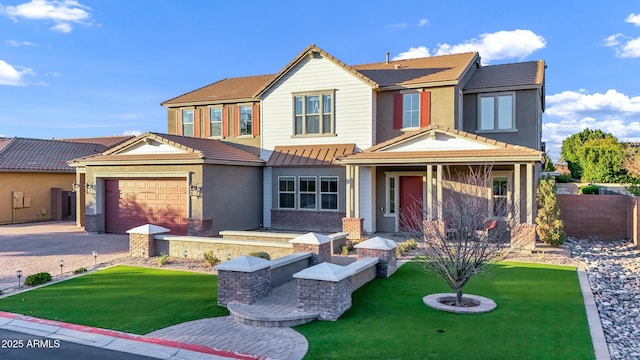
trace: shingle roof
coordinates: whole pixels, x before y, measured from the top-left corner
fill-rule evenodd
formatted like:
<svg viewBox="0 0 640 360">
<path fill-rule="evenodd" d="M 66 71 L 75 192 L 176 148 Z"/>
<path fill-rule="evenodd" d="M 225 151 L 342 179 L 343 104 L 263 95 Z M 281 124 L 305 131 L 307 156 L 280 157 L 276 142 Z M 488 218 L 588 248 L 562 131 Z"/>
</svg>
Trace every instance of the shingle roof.
<svg viewBox="0 0 640 360">
<path fill-rule="evenodd" d="M 76 159 L 73 161 L 76 163 L 93 163 L 98 162 L 105 163 L 109 162 L 144 161 L 156 163 L 164 161 L 180 161 L 193 160 L 204 161 L 214 163 L 239 163 L 261 165 L 265 162 L 258 157 L 258 156 L 230 145 L 218 140 L 211 139 L 190 137 L 149 132 L 138 136 L 107 151 L 99 155 Z M 147 138 L 172 146 L 185 151 L 184 153 L 174 154 L 151 153 L 149 154 L 122 154 L 126 149 L 136 144 L 143 142 Z"/>
<path fill-rule="evenodd" d="M 176 105 L 190 103 L 205 103 L 224 102 L 225 100 L 246 99 L 251 99 L 259 88 L 272 81 L 275 75 L 259 75 L 234 78 L 227 78 L 213 83 L 187 93 L 161 103 L 162 106 Z"/>
<path fill-rule="evenodd" d="M 543 60 L 535 61 L 497 65 L 485 66 L 477 69 L 465 87 L 464 90 L 494 88 L 521 86 L 542 85 L 544 81 L 544 73 L 545 65 Z"/>
<path fill-rule="evenodd" d="M 101 137 L 79 138 L 71 138 L 53 139 L 55 140 L 59 140 L 71 142 L 86 143 L 98 144 L 103 145 L 109 148 L 116 146 L 124 142 L 133 138 L 135 136 L 129 135 L 124 135 L 120 136 L 111 136 Z"/>
<path fill-rule="evenodd" d="M 0 140 L 0 171 L 51 172 L 68 172 L 72 173 L 76 171 L 66 163 L 75 158 L 87 156 L 102 152 L 108 148 L 104 145 L 89 143 L 82 143 L 66 141 L 22 138 L 13 138 Z"/>
<path fill-rule="evenodd" d="M 432 125 L 423 129 L 407 133 L 377 145 L 355 154 L 338 157 L 338 162 L 351 163 L 376 161 L 380 163 L 389 163 L 442 162 L 446 161 L 451 162 L 461 161 L 490 162 L 497 158 L 506 159 L 528 159 L 534 161 L 541 161 L 543 153 L 527 147 L 509 144 L 459 130 L 442 127 L 438 125 Z M 473 141 L 491 145 L 493 149 L 453 150 L 390 151 L 384 151 L 393 146 L 423 135 L 434 130 L 438 132 L 449 134 L 458 137 L 466 138 Z"/>
<path fill-rule="evenodd" d="M 338 157 L 353 153 L 355 149 L 355 144 L 331 144 L 329 145 L 310 145 L 288 146 L 276 146 L 267 163 L 266 166 L 280 167 L 293 166 L 317 166 L 338 165 L 335 160 Z"/>
<path fill-rule="evenodd" d="M 392 86 L 396 85 L 401 86 L 405 86 L 438 82 L 456 81 L 460 79 L 466 68 L 478 58 L 478 53 L 474 52 L 466 53 L 400 60 L 359 65 L 354 65 L 353 68 L 377 83 L 382 87 Z"/>
</svg>

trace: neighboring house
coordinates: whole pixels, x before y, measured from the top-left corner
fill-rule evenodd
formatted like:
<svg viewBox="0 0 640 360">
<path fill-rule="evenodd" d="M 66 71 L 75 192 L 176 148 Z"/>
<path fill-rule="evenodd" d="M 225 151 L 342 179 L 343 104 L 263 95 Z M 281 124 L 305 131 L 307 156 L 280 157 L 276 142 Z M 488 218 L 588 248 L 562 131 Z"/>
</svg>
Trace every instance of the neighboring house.
<svg viewBox="0 0 640 360">
<path fill-rule="evenodd" d="M 18 223 L 35 221 L 56 220 L 76 220 L 76 194 L 72 184 L 77 183 L 75 169 L 68 165 L 67 161 L 82 156 L 92 155 L 104 151 L 113 145 L 131 137 L 120 137 L 49 140 L 22 138 L 6 138 L 0 139 L 0 197 L 7 200 L 0 202 L 0 224 Z"/>
<path fill-rule="evenodd" d="M 167 145 L 166 151 L 172 152 L 196 138 L 204 138 L 196 145 L 185 145 L 191 153 L 215 143 L 254 154 L 252 161 L 227 160 L 211 177 L 200 176 L 197 168 L 181 169 L 178 177 L 191 184 L 190 175 L 211 193 L 202 200 L 183 199 L 187 218 L 199 222 L 212 219 L 212 229 L 247 229 L 261 225 L 271 229 L 332 232 L 347 229 L 354 239 L 374 231 L 399 231 L 402 211 L 416 203 L 423 207 L 426 218 L 439 219 L 441 212 L 437 205 L 447 193 L 446 167 L 493 165 L 493 187 L 487 189 L 488 200 L 507 200 L 517 206 L 511 215 L 523 224 L 532 225 L 535 217 L 535 189 L 542 159 L 541 116 L 544 109 L 544 62 L 538 61 L 482 67 L 478 53 L 468 53 L 349 66 L 312 44 L 296 56 L 277 74 L 225 79 L 161 103 L 168 109 L 168 135 L 147 134 L 103 155 L 99 161 L 91 158 L 79 161 L 81 167 L 86 166 L 87 180 L 97 183 L 96 201 L 87 203 L 89 213 L 96 215 L 104 211 L 106 202 L 101 203 L 105 173 L 88 169 L 94 165 L 120 167 L 112 177 L 148 177 L 160 170 L 148 170 L 147 165 L 181 164 L 178 159 L 169 159 L 141 143 L 149 139 Z M 204 209 L 218 196 L 242 207 L 252 219 L 258 206 L 261 220 L 239 224 L 225 221 Z M 218 173 L 229 176 L 226 187 L 213 182 Z M 123 161 L 133 149 L 142 159 Z M 209 158 L 190 162 L 203 168 Z M 188 234 L 210 233 L 194 227 Z M 245 169 L 232 174 L 221 169 Z M 488 205 L 487 216 L 497 216 Z M 102 216 L 97 221 L 106 221 L 108 230 L 109 218 Z M 96 230 L 101 231 L 106 227 L 97 224 Z"/>
<path fill-rule="evenodd" d="M 128 229 L 148 223 L 171 228 L 171 234 L 182 235 L 211 235 L 225 229 L 254 229 L 262 223 L 260 201 L 262 195 L 261 178 L 263 162 L 257 155 L 216 140 L 165 134 L 145 133 L 101 154 L 77 159 L 70 162 L 83 177 L 87 190 L 85 203 L 85 229 L 90 232 L 125 233 Z"/>
</svg>

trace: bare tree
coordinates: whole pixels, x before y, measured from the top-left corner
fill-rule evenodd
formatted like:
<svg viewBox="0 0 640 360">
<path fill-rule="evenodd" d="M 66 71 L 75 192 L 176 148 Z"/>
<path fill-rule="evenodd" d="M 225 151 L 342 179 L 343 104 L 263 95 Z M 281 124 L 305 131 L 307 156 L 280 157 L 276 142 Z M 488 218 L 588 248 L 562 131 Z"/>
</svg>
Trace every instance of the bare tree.
<svg viewBox="0 0 640 360">
<path fill-rule="evenodd" d="M 507 198 L 507 181 L 492 181 L 491 166 L 470 167 L 453 169 L 447 168 L 443 175 L 443 198 L 441 202 L 434 201 L 434 208 L 429 210 L 424 206 L 410 210 L 411 215 L 405 214 L 404 235 L 418 239 L 417 259 L 423 266 L 434 269 L 446 282 L 456 295 L 456 306 L 464 306 L 462 289 L 473 275 L 477 274 L 486 263 L 505 255 L 508 250 L 511 236 L 513 207 L 512 201 Z"/>
</svg>

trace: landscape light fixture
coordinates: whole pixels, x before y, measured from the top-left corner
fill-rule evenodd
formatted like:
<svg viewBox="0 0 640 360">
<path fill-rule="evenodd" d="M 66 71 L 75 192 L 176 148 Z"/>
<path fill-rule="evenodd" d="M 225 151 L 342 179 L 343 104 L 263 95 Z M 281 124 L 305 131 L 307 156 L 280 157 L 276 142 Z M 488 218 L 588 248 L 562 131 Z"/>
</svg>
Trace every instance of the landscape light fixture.
<svg viewBox="0 0 640 360">
<path fill-rule="evenodd" d="M 231 260 L 231 255 L 232 254 L 228 253 L 228 257 L 227 260 Z"/>
<path fill-rule="evenodd" d="M 93 251 L 92 253 L 94 258 L 94 268 L 96 268 L 97 264 L 97 255 L 98 255 L 97 251 Z"/>
<path fill-rule="evenodd" d="M 63 273 L 64 261 L 62 258 L 59 262 L 60 270 L 60 274 L 62 278 Z"/>
<path fill-rule="evenodd" d="M 16 271 L 16 275 L 18 279 L 18 286 L 20 289 L 21 285 L 21 280 L 22 274 L 22 270 L 19 269 Z"/>
<path fill-rule="evenodd" d="M 188 252 L 185 248 L 184 252 L 185 264 L 184 262 L 185 268 L 186 270 L 187 266 L 187 258 Z"/>
<path fill-rule="evenodd" d="M 143 259 L 145 255 L 145 249 L 143 249 L 141 250 L 142 254 Z"/>
</svg>

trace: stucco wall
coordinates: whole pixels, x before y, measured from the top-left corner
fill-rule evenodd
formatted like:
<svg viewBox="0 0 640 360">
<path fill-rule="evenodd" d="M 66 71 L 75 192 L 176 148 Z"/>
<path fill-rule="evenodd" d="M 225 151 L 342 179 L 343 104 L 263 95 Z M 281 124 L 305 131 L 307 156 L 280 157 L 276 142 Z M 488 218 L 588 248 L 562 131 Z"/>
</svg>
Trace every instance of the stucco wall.
<svg viewBox="0 0 640 360">
<path fill-rule="evenodd" d="M 6 224 L 14 222 L 26 222 L 51 220 L 52 209 L 51 208 L 51 188 L 60 188 L 64 191 L 71 191 L 71 185 L 75 180 L 75 173 L 17 173 L 0 173 L 0 224 Z M 14 214 L 12 204 L 12 191 L 23 192 L 25 198 L 30 198 L 30 207 L 16 209 Z"/>
</svg>

